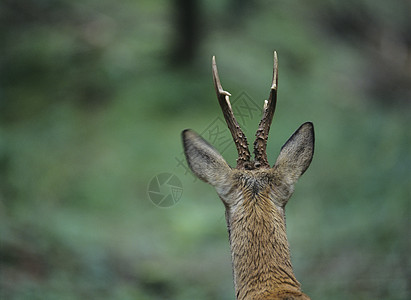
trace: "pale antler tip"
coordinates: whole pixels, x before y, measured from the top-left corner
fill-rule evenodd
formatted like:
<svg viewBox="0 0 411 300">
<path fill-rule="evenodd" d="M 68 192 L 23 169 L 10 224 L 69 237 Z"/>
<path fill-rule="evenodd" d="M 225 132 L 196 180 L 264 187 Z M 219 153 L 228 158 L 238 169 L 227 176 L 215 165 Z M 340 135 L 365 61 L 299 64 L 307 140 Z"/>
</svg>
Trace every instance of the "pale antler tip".
<svg viewBox="0 0 411 300">
<path fill-rule="evenodd" d="M 216 58 L 213 54 L 212 59 L 212 64 L 213 76 L 215 77 L 218 72 L 217 69 Z M 218 75 L 217 76 L 218 78 Z"/>
<path fill-rule="evenodd" d="M 273 79 L 271 89 L 273 90 L 277 90 L 278 76 L 278 62 L 277 51 L 274 51 L 274 55 L 273 72 Z"/>
<path fill-rule="evenodd" d="M 212 61 L 212 65 L 213 77 L 217 93 L 227 96 L 231 96 L 231 94 L 223 89 L 219 78 L 217 66 L 215 58 L 215 56 L 213 56 Z"/>
</svg>

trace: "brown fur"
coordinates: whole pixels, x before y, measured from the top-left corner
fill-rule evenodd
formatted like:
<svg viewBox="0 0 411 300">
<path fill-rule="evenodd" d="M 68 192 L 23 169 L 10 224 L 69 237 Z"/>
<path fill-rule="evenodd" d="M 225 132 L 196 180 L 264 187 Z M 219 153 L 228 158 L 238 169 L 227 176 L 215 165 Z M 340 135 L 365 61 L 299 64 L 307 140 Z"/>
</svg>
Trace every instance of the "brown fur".
<svg viewBox="0 0 411 300">
<path fill-rule="evenodd" d="M 250 170 L 231 169 L 220 154 L 208 143 L 193 131 L 187 130 L 183 132 L 183 140 L 186 157 L 191 169 L 201 179 L 213 185 L 226 207 L 226 218 L 231 248 L 234 280 L 237 299 L 310 299 L 301 290 L 300 284 L 294 276 L 290 258 L 289 246 L 286 234 L 284 211 L 285 206 L 292 194 L 295 182 L 307 168 L 312 159 L 314 140 L 313 127 L 311 123 L 305 123 L 294 134 L 283 147 L 274 167 Z"/>
<path fill-rule="evenodd" d="M 271 169 L 268 162 L 266 150 L 268 134 L 275 108 L 277 93 L 278 65 L 276 53 L 274 51 L 274 63 L 273 80 L 269 97 L 263 107 L 263 116 L 256 134 L 254 148 L 255 160 L 251 161 L 247 140 L 233 114 L 229 100 L 230 94 L 223 90 L 218 74 L 214 56 L 212 61 L 213 77 L 219 103 L 238 152 L 237 167 L 233 170 L 215 148 L 193 131 L 185 130 L 182 135 L 185 155 L 191 169 L 197 177 L 215 187 L 218 194 L 226 208 L 226 218 L 230 241 L 236 298 L 240 300 L 297 299 L 306 300 L 310 298 L 302 292 L 300 284 L 295 278 L 291 264 L 289 246 L 286 233 L 284 208 L 293 192 L 294 184 L 310 165 L 314 150 L 314 134 L 313 123 L 307 122 L 300 126 L 282 148 L 276 162 Z"/>
<path fill-rule="evenodd" d="M 288 190 L 282 190 L 279 180 L 272 170 L 250 171 L 245 174 L 238 174 L 234 172 L 232 180 L 236 183 L 240 192 L 239 202 L 229 207 L 226 214 L 230 241 L 237 299 L 310 299 L 301 293 L 300 284 L 294 276 L 290 260 L 290 253 L 285 228 L 284 211 L 282 207 L 277 207 L 274 198 L 283 195 L 288 195 Z"/>
</svg>

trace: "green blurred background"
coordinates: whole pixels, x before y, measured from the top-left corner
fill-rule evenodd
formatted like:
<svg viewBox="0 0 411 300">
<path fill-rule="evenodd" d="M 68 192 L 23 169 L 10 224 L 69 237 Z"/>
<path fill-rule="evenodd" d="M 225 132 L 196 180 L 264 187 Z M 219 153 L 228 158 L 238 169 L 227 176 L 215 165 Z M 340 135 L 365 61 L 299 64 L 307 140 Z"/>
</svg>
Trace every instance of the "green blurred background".
<svg viewBox="0 0 411 300">
<path fill-rule="evenodd" d="M 211 76 L 211 56 L 216 54 L 223 87 L 232 93 L 234 99 L 245 95 L 260 106 L 268 95 L 272 72 L 272 52 L 277 49 L 279 57 L 279 87 L 278 102 L 268 146 L 269 161 L 273 164 L 281 146 L 298 126 L 306 121 L 313 121 L 316 133 L 316 151 L 310 168 L 301 179 L 287 207 L 287 227 L 295 272 L 305 292 L 314 299 L 410 299 L 411 295 L 411 212 L 410 208 L 411 190 L 411 4 L 408 0 L 288 1 L 205 0 L 137 1 L 1 0 L 0 8 L 0 298 L 8 299 L 234 299 L 229 247 L 225 225 L 224 208 L 212 187 L 193 178 L 178 161 L 183 158 L 180 132 L 187 127 L 203 133 L 221 113 L 216 99 Z M 170 208 L 160 208 L 151 202 L 148 192 L 150 181 L 160 173 L 172 173 L 181 181 L 183 192 L 180 200 Z M 251 142 L 258 124 L 259 115 L 253 116 L 245 130 Z M 232 142 L 224 154 L 230 165 L 235 165 L 236 150 Z M 166 184 L 160 190 L 169 194 Z"/>
</svg>

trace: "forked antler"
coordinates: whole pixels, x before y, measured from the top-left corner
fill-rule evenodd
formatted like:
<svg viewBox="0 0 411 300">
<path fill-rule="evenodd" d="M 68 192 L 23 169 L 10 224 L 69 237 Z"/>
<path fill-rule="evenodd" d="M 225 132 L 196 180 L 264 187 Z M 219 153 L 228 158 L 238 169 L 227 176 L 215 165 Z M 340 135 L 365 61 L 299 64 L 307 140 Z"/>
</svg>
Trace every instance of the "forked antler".
<svg viewBox="0 0 411 300">
<path fill-rule="evenodd" d="M 238 154 L 237 165 L 237 169 L 244 169 L 250 160 L 250 154 L 247 139 L 244 133 L 241 129 L 237 121 L 234 116 L 229 99 L 230 93 L 224 90 L 223 89 L 219 77 L 215 57 L 214 55 L 212 59 L 212 64 L 213 78 L 216 91 L 219 103 L 222 110 L 223 114 L 236 146 Z"/>
<path fill-rule="evenodd" d="M 230 93 L 224 90 L 223 89 L 218 74 L 215 56 L 213 56 L 212 61 L 213 78 L 218 100 L 224 115 L 226 122 L 231 133 L 238 152 L 237 169 L 262 168 L 269 167 L 266 151 L 268 136 L 274 113 L 276 104 L 277 96 L 278 70 L 278 64 L 277 53 L 274 51 L 274 59 L 273 78 L 269 98 L 264 103 L 263 115 L 256 133 L 256 138 L 254 144 L 254 149 L 255 161 L 252 165 L 250 162 L 250 154 L 247 139 L 240 127 L 234 116 L 229 99 Z"/>
<path fill-rule="evenodd" d="M 254 149 L 255 161 L 261 165 L 261 167 L 269 167 L 266 151 L 267 143 L 268 136 L 274 113 L 276 105 L 277 97 L 278 73 L 278 60 L 276 51 L 274 51 L 274 55 L 273 78 L 269 98 L 264 103 L 263 115 L 256 133 L 256 138 L 254 142 Z"/>
</svg>

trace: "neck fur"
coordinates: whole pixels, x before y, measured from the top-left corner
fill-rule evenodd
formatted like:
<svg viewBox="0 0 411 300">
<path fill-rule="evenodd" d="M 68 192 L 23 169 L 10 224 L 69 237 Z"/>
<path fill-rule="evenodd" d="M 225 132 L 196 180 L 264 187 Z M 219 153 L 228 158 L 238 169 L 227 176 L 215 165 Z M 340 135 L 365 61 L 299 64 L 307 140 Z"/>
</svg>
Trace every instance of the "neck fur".
<svg viewBox="0 0 411 300">
<path fill-rule="evenodd" d="M 297 294 L 301 294 L 300 284 L 295 278 L 290 260 L 289 244 L 286 236 L 284 215 L 282 209 L 277 207 L 268 197 L 264 197 L 260 195 L 252 195 L 239 202 L 240 204 L 227 208 L 226 216 L 230 240 L 235 288 L 237 299 L 277 299 L 269 297 L 286 292 L 286 295 Z"/>
</svg>

